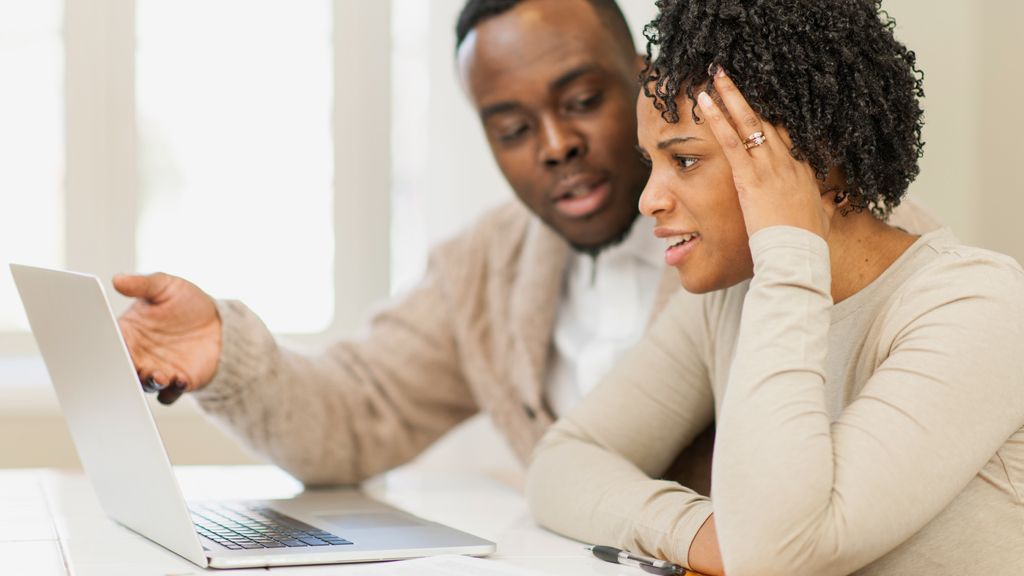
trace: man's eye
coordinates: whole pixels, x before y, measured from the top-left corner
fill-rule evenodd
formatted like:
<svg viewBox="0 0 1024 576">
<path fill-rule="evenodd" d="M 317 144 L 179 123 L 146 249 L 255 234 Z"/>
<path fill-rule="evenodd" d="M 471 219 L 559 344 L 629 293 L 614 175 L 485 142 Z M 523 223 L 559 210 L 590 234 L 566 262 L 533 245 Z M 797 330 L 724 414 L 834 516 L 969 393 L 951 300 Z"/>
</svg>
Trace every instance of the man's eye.
<svg viewBox="0 0 1024 576">
<path fill-rule="evenodd" d="M 597 92 L 574 99 L 568 105 L 569 110 L 575 112 L 585 112 L 596 108 L 601 102 L 603 97 L 603 93 Z"/>
<path fill-rule="evenodd" d="M 526 133 L 528 129 L 527 124 L 518 124 L 508 129 L 500 130 L 497 135 L 498 140 L 503 143 L 510 143 L 516 141 Z"/>
</svg>

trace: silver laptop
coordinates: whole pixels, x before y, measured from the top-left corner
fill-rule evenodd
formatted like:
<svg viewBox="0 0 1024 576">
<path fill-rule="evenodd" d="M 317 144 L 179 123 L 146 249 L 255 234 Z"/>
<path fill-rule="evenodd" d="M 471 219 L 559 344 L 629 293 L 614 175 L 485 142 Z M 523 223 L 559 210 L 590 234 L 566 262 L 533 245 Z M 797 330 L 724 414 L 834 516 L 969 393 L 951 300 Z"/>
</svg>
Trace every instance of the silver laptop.
<svg viewBox="0 0 1024 576">
<path fill-rule="evenodd" d="M 230 502 L 186 502 L 182 495 L 135 370 L 100 281 L 95 276 L 16 265 L 10 265 L 33 332 L 44 359 L 83 466 L 106 513 L 116 521 L 202 567 L 231 568 L 392 560 L 441 554 L 488 555 L 496 549 L 492 542 L 419 518 L 386 505 L 353 490 L 310 491 L 290 500 Z"/>
</svg>

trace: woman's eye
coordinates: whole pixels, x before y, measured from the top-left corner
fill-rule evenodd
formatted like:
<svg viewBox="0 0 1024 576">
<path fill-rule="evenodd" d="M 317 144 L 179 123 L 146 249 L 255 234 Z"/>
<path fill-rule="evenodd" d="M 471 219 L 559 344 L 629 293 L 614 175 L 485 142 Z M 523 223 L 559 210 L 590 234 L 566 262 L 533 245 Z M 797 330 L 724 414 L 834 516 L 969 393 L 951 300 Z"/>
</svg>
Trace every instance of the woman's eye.
<svg viewBox="0 0 1024 576">
<path fill-rule="evenodd" d="M 697 163 L 698 159 L 694 157 L 682 156 L 675 156 L 674 159 L 681 170 L 687 170 L 693 167 Z"/>
</svg>

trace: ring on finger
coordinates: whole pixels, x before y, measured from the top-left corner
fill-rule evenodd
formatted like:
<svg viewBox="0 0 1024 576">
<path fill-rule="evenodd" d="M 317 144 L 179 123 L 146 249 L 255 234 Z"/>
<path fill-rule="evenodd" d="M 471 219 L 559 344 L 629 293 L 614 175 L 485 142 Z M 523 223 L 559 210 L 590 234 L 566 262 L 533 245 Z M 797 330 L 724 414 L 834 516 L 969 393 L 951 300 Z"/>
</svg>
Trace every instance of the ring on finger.
<svg viewBox="0 0 1024 576">
<path fill-rule="evenodd" d="M 748 150 L 762 145 L 766 142 L 766 138 L 763 132 L 757 131 L 748 136 L 743 142 L 745 150 Z"/>
</svg>

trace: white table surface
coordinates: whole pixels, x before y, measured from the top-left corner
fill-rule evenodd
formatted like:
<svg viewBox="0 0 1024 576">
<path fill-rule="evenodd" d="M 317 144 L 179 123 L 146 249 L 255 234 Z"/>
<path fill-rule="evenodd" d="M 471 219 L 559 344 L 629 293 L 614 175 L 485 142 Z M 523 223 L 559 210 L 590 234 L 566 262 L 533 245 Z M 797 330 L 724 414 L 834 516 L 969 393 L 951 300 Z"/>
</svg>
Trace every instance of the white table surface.
<svg viewBox="0 0 1024 576">
<path fill-rule="evenodd" d="M 242 576 L 271 573 L 293 576 L 323 576 L 351 572 L 352 566 L 340 565 L 223 571 L 202 569 L 110 520 L 102 511 L 87 478 L 79 471 L 35 469 L 31 470 L 0 470 L 0 573 L 21 576 L 181 576 L 207 574 Z M 488 560 L 554 575 L 642 576 L 638 569 L 605 563 L 593 558 L 579 543 L 540 529 L 532 520 L 514 474 L 505 475 L 418 469 L 413 465 L 385 474 L 365 484 L 364 489 L 375 497 L 424 518 L 437 521 L 496 542 L 498 550 Z M 301 490 L 301 484 L 270 465 L 241 467 L 190 467 L 176 468 L 185 498 L 237 499 L 290 497 Z"/>
</svg>

